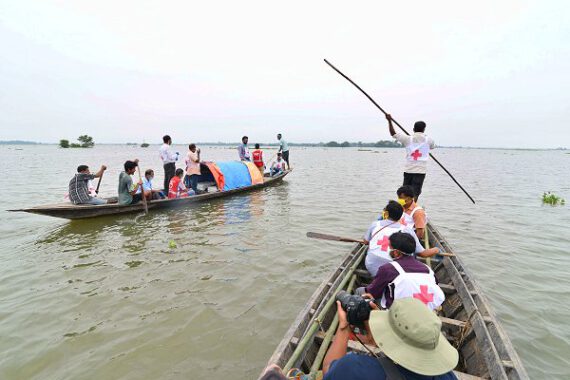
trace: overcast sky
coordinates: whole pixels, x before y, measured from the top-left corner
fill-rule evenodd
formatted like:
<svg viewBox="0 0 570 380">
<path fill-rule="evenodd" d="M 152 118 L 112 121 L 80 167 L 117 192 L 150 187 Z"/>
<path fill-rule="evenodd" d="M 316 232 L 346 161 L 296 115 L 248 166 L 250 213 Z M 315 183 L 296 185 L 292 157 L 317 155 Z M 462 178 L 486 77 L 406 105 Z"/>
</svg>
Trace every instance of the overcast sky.
<svg viewBox="0 0 570 380">
<path fill-rule="evenodd" d="M 291 142 L 314 142 L 334 140 L 373 141 L 389 138 L 385 118 L 367 99 L 322 61 L 327 58 L 359 84 L 403 125 L 411 129 L 414 120 L 426 120 L 430 136 L 439 144 L 492 147 L 570 147 L 570 3 L 566 1 L 356 1 L 123 1 L 52 1 L 0 0 L 0 140 L 18 139 L 53 142 L 87 133 L 97 142 L 160 142 L 162 134 L 171 133 L 175 143 L 198 141 L 238 141 L 244 133 L 253 141 L 273 141 L 279 131 Z"/>
</svg>

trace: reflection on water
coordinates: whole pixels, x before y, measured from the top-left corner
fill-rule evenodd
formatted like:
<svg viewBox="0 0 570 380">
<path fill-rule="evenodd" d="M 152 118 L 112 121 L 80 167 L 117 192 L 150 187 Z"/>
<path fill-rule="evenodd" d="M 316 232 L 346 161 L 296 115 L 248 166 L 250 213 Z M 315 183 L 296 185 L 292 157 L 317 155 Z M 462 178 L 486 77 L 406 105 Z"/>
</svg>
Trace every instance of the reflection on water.
<svg viewBox="0 0 570 380">
<path fill-rule="evenodd" d="M 352 246 L 304 238 L 307 231 L 320 231 L 359 238 L 401 183 L 401 150 L 361 151 L 354 149 L 294 149 L 292 155 L 296 168 L 282 185 L 211 202 L 141 214 L 72 221 L 1 211 L 0 322 L 0 379 L 80 379 L 103 378 L 147 379 L 206 378 L 210 379 L 255 378 L 312 292 Z M 552 190 L 570 199 L 570 184 L 564 174 L 570 157 L 557 152 L 454 150 L 439 150 L 438 157 L 478 201 L 474 207 L 444 174 L 431 166 L 422 197 L 428 213 L 479 280 L 534 379 L 548 371 L 550 378 L 569 378 L 570 330 L 566 324 L 570 311 L 570 294 L 566 277 L 570 262 L 566 227 L 570 221 L 567 207 L 542 207 L 539 201 L 543 191 Z M 124 147 L 100 146 L 81 152 L 42 146 L 34 148 L 34 161 L 0 147 L 0 159 L 7 167 L 0 181 L 9 208 L 58 201 L 76 162 L 106 163 L 110 168 L 102 184 L 102 194 L 114 195 Z M 50 167 L 37 171 L 37 181 L 47 187 L 31 198 L 14 190 L 26 185 L 18 174 L 23 165 L 34 166 L 39 162 L 54 162 Z M 149 167 L 161 168 L 155 151 L 133 148 L 133 152 Z M 235 150 L 205 148 L 208 159 L 233 157 Z"/>
</svg>

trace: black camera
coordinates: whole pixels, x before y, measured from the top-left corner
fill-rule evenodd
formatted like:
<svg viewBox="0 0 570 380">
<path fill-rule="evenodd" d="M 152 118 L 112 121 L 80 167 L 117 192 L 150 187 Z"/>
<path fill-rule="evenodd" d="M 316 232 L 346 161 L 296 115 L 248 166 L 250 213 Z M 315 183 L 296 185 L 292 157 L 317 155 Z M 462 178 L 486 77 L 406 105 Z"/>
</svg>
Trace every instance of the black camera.
<svg viewBox="0 0 570 380">
<path fill-rule="evenodd" d="M 357 295 L 352 295 L 344 290 L 337 293 L 336 300 L 340 301 L 343 310 L 347 313 L 347 317 L 349 324 L 356 326 L 363 327 L 364 325 L 364 321 L 368 320 L 370 316 L 371 308 L 369 304 L 370 300 Z"/>
</svg>

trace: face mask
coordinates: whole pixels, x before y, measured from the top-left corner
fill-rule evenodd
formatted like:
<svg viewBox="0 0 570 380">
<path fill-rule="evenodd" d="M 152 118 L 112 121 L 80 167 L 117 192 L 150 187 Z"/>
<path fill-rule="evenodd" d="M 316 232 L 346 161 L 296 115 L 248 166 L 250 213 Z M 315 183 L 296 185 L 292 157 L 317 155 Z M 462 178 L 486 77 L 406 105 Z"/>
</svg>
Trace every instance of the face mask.
<svg viewBox="0 0 570 380">
<path fill-rule="evenodd" d="M 406 202 L 404 199 L 398 198 L 397 202 L 401 205 L 404 206 Z"/>
<path fill-rule="evenodd" d="M 389 215 L 388 211 L 384 210 L 382 213 L 382 219 L 384 220 L 388 220 L 389 216 Z"/>
</svg>

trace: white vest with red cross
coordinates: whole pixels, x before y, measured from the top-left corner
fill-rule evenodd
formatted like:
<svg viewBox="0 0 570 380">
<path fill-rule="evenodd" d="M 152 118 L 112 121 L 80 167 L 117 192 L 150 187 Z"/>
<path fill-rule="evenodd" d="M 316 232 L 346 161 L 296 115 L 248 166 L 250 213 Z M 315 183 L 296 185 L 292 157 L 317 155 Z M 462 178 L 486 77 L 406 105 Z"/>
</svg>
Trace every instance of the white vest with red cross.
<svg viewBox="0 0 570 380">
<path fill-rule="evenodd" d="M 430 310 L 434 310 L 442 304 L 445 299 L 445 295 L 439 286 L 437 285 L 433 271 L 429 268 L 429 273 L 409 273 L 404 271 L 400 264 L 396 260 L 389 263 L 398 271 L 399 275 L 389 284 L 388 288 L 394 300 L 405 298 L 416 298 L 425 304 Z M 386 309 L 386 299 L 384 293 L 381 300 L 381 306 Z"/>
<path fill-rule="evenodd" d="M 412 213 L 408 214 L 404 212 L 401 219 L 400 220 L 400 224 L 409 227 L 412 229 L 416 228 L 415 227 L 415 223 L 413 217 L 416 211 L 421 210 L 423 210 L 423 208 L 419 206 L 417 206 L 410 212 Z M 427 221 L 427 215 L 426 217 L 426 223 Z"/>
<path fill-rule="evenodd" d="M 390 248 L 389 238 L 392 234 L 401 231 L 403 231 L 407 228 L 395 221 L 394 224 L 383 227 L 377 226 L 373 231 L 365 261 L 365 265 L 370 274 L 374 277 L 380 267 L 388 262 L 393 261 L 389 253 L 389 246 Z"/>
<path fill-rule="evenodd" d="M 408 161 L 412 162 L 423 161 L 427 161 L 428 159 L 430 149 L 429 142 L 427 136 L 423 135 L 418 137 L 421 137 L 422 141 L 418 142 L 414 142 L 414 138 L 419 136 L 414 136 L 410 138 L 410 144 L 406 146 L 406 157 Z"/>
</svg>

